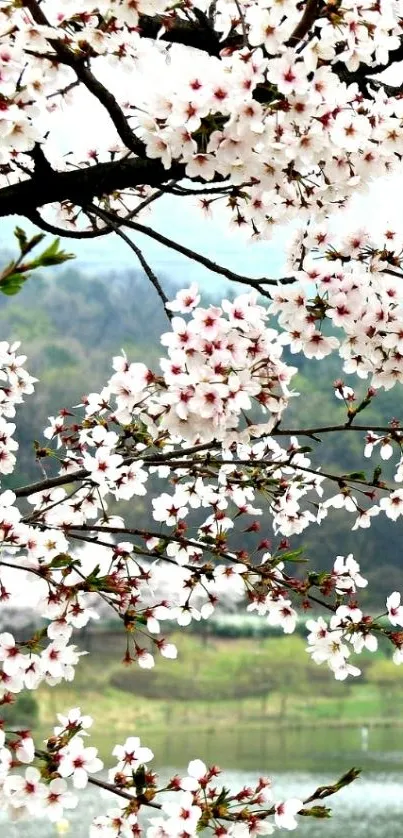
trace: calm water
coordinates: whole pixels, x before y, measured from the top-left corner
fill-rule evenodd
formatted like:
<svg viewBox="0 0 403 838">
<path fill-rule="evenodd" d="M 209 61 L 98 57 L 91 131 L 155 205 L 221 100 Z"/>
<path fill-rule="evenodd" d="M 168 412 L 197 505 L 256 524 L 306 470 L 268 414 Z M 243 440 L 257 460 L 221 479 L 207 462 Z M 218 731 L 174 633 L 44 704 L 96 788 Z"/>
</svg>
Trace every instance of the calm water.
<svg viewBox="0 0 403 838">
<path fill-rule="evenodd" d="M 367 749 L 363 746 L 360 728 L 347 730 L 316 730 L 309 731 L 237 730 L 232 734 L 218 732 L 148 737 L 147 742 L 155 751 L 155 766 L 165 778 L 171 774 L 185 772 L 188 759 L 198 756 L 211 763 L 218 762 L 223 769 L 223 781 L 235 789 L 244 785 L 251 785 L 259 774 L 273 776 L 276 797 L 291 796 L 306 796 L 324 782 L 332 782 L 353 765 L 363 768 L 363 776 L 352 785 L 327 801 L 333 810 L 333 819 L 324 821 L 302 820 L 301 826 L 295 834 L 305 838 L 394 838 L 400 835 L 403 816 L 403 729 L 378 729 L 369 731 Z M 84 793 L 79 809 L 68 813 L 70 821 L 69 838 L 86 838 L 92 816 L 114 805 L 111 798 L 91 788 Z M 10 824 L 2 820 L 0 824 L 1 838 L 55 838 L 55 827 L 43 820 Z"/>
</svg>

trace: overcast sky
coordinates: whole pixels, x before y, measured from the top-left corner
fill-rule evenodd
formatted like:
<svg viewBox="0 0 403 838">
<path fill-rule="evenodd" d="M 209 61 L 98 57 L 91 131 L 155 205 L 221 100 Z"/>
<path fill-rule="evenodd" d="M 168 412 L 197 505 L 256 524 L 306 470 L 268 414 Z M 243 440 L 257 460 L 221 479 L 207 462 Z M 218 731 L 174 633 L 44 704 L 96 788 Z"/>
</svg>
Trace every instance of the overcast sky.
<svg viewBox="0 0 403 838">
<path fill-rule="evenodd" d="M 295 227 L 295 222 L 278 230 L 271 242 L 249 242 L 239 233 L 230 231 L 226 220 L 218 215 L 214 220 L 206 219 L 196 207 L 178 198 L 169 198 L 161 200 L 150 215 L 141 219 L 144 223 L 235 271 L 250 276 L 281 276 L 284 266 L 284 247 Z M 385 227 L 389 222 L 401 231 L 403 211 L 403 179 L 394 177 L 374 183 L 368 193 L 357 196 L 348 212 L 336 212 L 331 225 L 343 233 L 365 226 L 373 230 Z M 220 278 L 184 257 L 138 233 L 127 231 L 142 250 L 154 269 L 170 277 L 183 287 L 192 281 L 196 281 L 211 288 L 224 286 Z M 71 239 L 65 239 L 65 247 L 77 255 L 77 266 L 86 270 L 101 272 L 138 267 L 135 255 L 115 233 L 96 240 L 83 242 Z M 12 246 L 12 231 L 17 223 L 28 231 L 35 228 L 25 219 L 14 216 L 1 222 L 0 229 L 0 249 Z"/>
<path fill-rule="evenodd" d="M 227 222 L 218 216 L 215 220 L 206 219 L 196 207 L 178 198 L 162 199 L 151 214 L 139 219 L 142 223 L 152 226 L 165 235 L 201 253 L 211 259 L 239 273 L 249 276 L 280 276 L 283 270 L 284 258 L 284 244 L 290 233 L 287 229 L 280 229 L 271 242 L 251 243 L 242 236 L 229 230 Z M 127 234 L 139 245 L 153 268 L 171 277 L 181 285 L 185 285 L 189 281 L 207 282 L 209 286 L 222 284 L 220 278 L 186 258 L 141 234 L 126 229 Z M 65 239 L 65 247 L 76 254 L 79 266 L 104 271 L 121 268 L 138 267 L 136 257 L 127 245 L 114 233 L 96 240 L 82 241 L 71 239 Z M 37 229 L 25 219 L 15 216 L 2 222 L 0 229 L 0 248 L 10 247 L 12 232 L 18 222 L 27 231 Z"/>
</svg>

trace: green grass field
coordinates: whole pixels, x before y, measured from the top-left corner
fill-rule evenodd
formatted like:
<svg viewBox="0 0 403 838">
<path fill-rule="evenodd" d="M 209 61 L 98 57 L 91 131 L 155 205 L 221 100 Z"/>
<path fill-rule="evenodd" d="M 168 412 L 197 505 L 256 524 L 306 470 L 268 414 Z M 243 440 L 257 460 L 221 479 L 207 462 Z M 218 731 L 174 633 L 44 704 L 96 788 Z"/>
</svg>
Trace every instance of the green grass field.
<svg viewBox="0 0 403 838">
<path fill-rule="evenodd" d="M 93 715 L 97 729 L 118 735 L 132 728 L 137 732 L 182 730 L 184 723 L 187 730 L 223 729 L 235 724 L 256 727 L 262 724 L 289 727 L 371 725 L 403 722 L 403 668 L 398 668 L 380 652 L 375 656 L 360 656 L 363 678 L 344 682 L 336 682 L 327 667 L 313 664 L 304 650 L 305 642 L 299 637 L 227 640 L 212 638 L 204 641 L 193 635 L 182 635 L 172 638 L 179 650 L 178 660 L 172 661 L 159 657 L 153 670 L 140 670 L 135 664 L 127 668 L 120 662 L 124 649 L 124 635 L 109 637 L 95 635 L 91 640 L 91 654 L 81 660 L 73 683 L 41 688 L 39 692 L 39 728 L 48 731 L 57 713 L 79 704 L 83 712 Z"/>
</svg>

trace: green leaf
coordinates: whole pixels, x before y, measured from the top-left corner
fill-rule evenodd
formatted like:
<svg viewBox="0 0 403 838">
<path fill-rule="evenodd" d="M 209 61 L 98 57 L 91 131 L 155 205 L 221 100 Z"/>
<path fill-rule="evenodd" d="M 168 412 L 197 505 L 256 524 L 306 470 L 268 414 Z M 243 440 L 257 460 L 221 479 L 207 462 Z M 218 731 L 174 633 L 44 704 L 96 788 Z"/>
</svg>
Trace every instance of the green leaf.
<svg viewBox="0 0 403 838">
<path fill-rule="evenodd" d="M 43 251 L 41 255 L 29 262 L 22 263 L 22 258 L 42 241 L 44 237 L 43 233 L 36 234 L 29 239 L 23 229 L 17 226 L 13 232 L 19 244 L 21 254 L 19 258 L 13 261 L 6 266 L 0 274 L 0 291 L 7 295 L 16 295 L 21 289 L 22 285 L 29 277 L 31 271 L 41 267 L 46 267 L 60 264 L 68 260 L 75 258 L 74 254 L 68 253 L 60 249 L 60 238 L 56 239 Z"/>
<path fill-rule="evenodd" d="M 215 804 L 216 806 L 225 803 L 227 799 L 230 794 L 230 790 L 225 787 L 222 787 L 221 791 L 217 798 L 216 797 Z"/>
<path fill-rule="evenodd" d="M 370 398 L 366 398 L 356 407 L 355 411 L 355 415 L 361 412 L 371 403 L 372 399 Z"/>
<path fill-rule="evenodd" d="M 98 583 L 102 581 L 100 577 L 99 578 L 100 569 L 100 565 L 96 565 L 92 572 L 88 575 L 87 580 L 88 581 L 92 583 L 97 582 L 99 582 Z"/>
<path fill-rule="evenodd" d="M 319 587 L 323 584 L 330 578 L 330 574 L 325 571 L 323 572 L 312 572 L 308 573 L 308 580 L 310 585 L 314 586 Z"/>
<path fill-rule="evenodd" d="M 17 226 L 14 230 L 14 235 L 17 239 L 20 247 L 21 252 L 24 252 L 24 247 L 26 246 L 27 242 L 27 236 L 24 230 L 21 228 Z"/>
<path fill-rule="evenodd" d="M 317 805 L 307 809 L 301 810 L 299 814 L 312 817 L 321 819 L 326 818 L 331 818 L 331 811 L 328 807 Z"/>
<path fill-rule="evenodd" d="M 283 553 L 280 555 L 281 561 L 298 562 L 305 562 L 309 560 L 305 559 L 300 558 L 303 553 L 303 547 L 295 550 Z"/>
<path fill-rule="evenodd" d="M 77 563 L 77 560 L 73 560 L 71 556 L 67 554 L 61 553 L 54 557 L 50 563 L 50 568 L 62 568 L 72 566 Z"/>
<path fill-rule="evenodd" d="M 20 246 L 21 254 L 25 256 L 29 252 L 41 242 L 45 237 L 44 233 L 35 234 L 32 238 L 28 239 L 24 230 L 18 227 L 14 229 L 14 234 L 18 241 Z"/>
<path fill-rule="evenodd" d="M 374 470 L 372 478 L 372 482 L 376 484 L 379 480 L 380 477 L 382 473 L 382 469 L 380 465 L 377 465 Z"/>
<path fill-rule="evenodd" d="M 352 472 L 341 475 L 341 479 L 358 480 L 368 481 L 366 475 L 364 471 L 354 471 Z"/>
<path fill-rule="evenodd" d="M 347 785 L 348 785 L 355 781 L 359 777 L 361 773 L 361 769 L 353 767 L 348 771 L 339 779 L 335 785 L 337 790 L 339 790 Z"/>
<path fill-rule="evenodd" d="M 34 265 L 37 267 L 45 267 L 60 264 L 68 260 L 75 258 L 74 254 L 71 254 L 59 249 L 60 243 L 60 238 L 56 238 L 49 247 L 45 249 L 30 267 Z"/>
<path fill-rule="evenodd" d="M 17 272 L 19 273 L 13 273 L 8 276 L 4 277 L 0 282 L 0 290 L 3 294 L 8 295 L 14 295 L 18 293 L 23 285 L 27 278 L 24 274 Z"/>
</svg>

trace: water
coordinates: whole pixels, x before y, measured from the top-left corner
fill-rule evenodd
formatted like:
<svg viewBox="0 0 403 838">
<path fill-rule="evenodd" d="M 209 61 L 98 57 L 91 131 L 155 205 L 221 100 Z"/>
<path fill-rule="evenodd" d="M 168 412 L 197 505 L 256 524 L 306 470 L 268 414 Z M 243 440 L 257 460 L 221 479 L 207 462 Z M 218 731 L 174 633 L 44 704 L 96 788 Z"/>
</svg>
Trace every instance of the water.
<svg viewBox="0 0 403 838">
<path fill-rule="evenodd" d="M 272 777 L 276 799 L 292 796 L 306 797 L 322 783 L 334 782 L 340 775 L 353 766 L 361 767 L 364 774 L 354 783 L 324 803 L 332 807 L 333 815 L 331 820 L 301 819 L 297 835 L 303 838 L 387 838 L 400 835 L 403 812 L 403 728 L 371 729 L 367 735 L 358 727 L 350 730 L 327 729 L 296 731 L 275 731 L 271 729 L 246 729 L 238 728 L 233 731 L 212 731 L 203 734 L 184 731 L 183 735 L 147 736 L 147 743 L 155 752 L 155 767 L 165 778 L 176 773 L 185 773 L 188 760 L 197 756 L 209 763 L 219 763 L 223 770 L 222 781 L 233 789 L 252 784 L 261 773 Z M 114 798 L 91 787 L 84 792 L 78 810 L 67 812 L 70 823 L 68 838 L 87 838 L 89 824 L 94 816 L 114 805 Z M 0 824 L 0 838 L 56 838 L 56 827 L 44 820 L 33 820 L 12 824 L 3 820 Z"/>
</svg>

